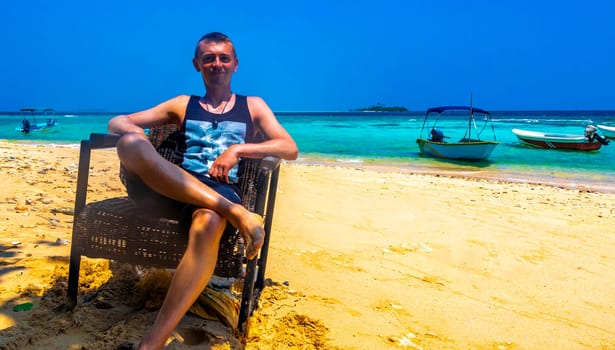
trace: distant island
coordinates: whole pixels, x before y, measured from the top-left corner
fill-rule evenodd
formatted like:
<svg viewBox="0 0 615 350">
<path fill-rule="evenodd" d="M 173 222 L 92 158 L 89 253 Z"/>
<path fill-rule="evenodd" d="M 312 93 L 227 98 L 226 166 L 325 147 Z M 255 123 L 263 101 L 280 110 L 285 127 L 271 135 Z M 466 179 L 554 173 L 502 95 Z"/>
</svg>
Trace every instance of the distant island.
<svg viewBox="0 0 615 350">
<path fill-rule="evenodd" d="M 408 112 L 408 108 L 401 106 L 384 106 L 383 104 L 377 103 L 377 104 L 370 107 L 362 108 L 351 110 L 352 111 L 374 112 Z"/>
</svg>

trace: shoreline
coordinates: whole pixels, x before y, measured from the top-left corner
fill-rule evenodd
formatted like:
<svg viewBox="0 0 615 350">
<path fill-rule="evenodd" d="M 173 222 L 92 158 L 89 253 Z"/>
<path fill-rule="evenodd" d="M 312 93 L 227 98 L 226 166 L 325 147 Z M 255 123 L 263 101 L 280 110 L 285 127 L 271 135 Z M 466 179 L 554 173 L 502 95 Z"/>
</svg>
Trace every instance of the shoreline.
<svg viewBox="0 0 615 350">
<path fill-rule="evenodd" d="M 525 171 L 518 169 L 494 170 L 478 168 L 471 163 L 466 164 L 436 163 L 417 162 L 414 164 L 407 162 L 383 159 L 349 160 L 334 159 L 330 156 L 314 154 L 300 154 L 300 158 L 294 162 L 295 164 L 318 165 L 348 168 L 364 168 L 368 170 L 391 172 L 398 172 L 408 174 L 417 174 L 435 176 L 456 177 L 468 179 L 486 180 L 543 185 L 582 191 L 593 191 L 605 193 L 615 193 L 615 171 L 605 177 L 594 172 L 582 171 L 571 171 L 567 172 L 552 170 L 547 171 L 532 169 Z M 81 147 L 79 143 L 67 143 L 31 141 L 0 139 L 0 144 L 40 146 L 63 147 L 72 149 Z"/>
<path fill-rule="evenodd" d="M 595 174 L 586 172 L 557 172 L 557 175 L 552 172 L 539 172 L 535 170 L 530 171 L 474 169 L 454 169 L 454 166 L 444 164 L 440 166 L 434 165 L 418 165 L 376 161 L 367 163 L 362 161 L 350 162 L 339 161 L 314 157 L 313 158 L 294 160 L 294 164 L 318 165 L 347 168 L 363 168 L 367 170 L 380 171 L 394 173 L 415 174 L 439 177 L 463 178 L 469 180 L 485 180 L 526 184 L 542 185 L 584 191 L 593 191 L 605 193 L 615 193 L 615 181 L 609 176 L 598 180 Z M 472 167 L 462 165 L 459 167 Z M 612 176 L 615 179 L 615 171 Z"/>
</svg>

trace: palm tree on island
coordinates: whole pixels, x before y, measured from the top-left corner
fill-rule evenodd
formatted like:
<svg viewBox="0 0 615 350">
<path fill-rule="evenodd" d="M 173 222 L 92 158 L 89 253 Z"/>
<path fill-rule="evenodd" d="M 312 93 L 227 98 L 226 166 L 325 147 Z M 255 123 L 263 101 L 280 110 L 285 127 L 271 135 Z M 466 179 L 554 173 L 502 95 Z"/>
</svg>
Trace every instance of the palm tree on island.
<svg viewBox="0 0 615 350">
<path fill-rule="evenodd" d="M 376 104 L 369 107 L 356 109 L 350 111 L 374 112 L 408 112 L 408 108 L 401 106 L 394 106 L 388 107 L 380 103 L 376 103 Z"/>
</svg>

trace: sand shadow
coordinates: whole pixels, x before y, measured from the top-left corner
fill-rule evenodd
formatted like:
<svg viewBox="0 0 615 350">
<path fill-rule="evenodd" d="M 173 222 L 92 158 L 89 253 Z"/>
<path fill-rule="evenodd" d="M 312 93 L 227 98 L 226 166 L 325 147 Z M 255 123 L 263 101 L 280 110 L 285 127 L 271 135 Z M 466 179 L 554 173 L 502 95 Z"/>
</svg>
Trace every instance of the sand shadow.
<svg viewBox="0 0 615 350">
<path fill-rule="evenodd" d="M 68 268 L 68 256 L 44 258 L 44 262 L 56 266 L 48 284 L 31 285 L 19 290 L 19 294 L 0 305 L 1 315 L 13 321 L 13 325 L 0 331 L 0 349 L 44 348 L 59 349 L 58 344 L 66 344 L 70 347 L 81 348 L 129 349 L 136 346 L 142 336 L 153 323 L 160 303 L 151 301 L 165 297 L 166 289 L 155 283 L 147 291 L 137 285 L 144 280 L 131 265 L 115 263 L 104 259 L 82 259 L 78 302 L 74 309 L 68 310 L 66 297 Z M 200 337 L 198 349 L 217 349 L 221 348 L 244 349 L 247 342 L 262 345 L 274 340 L 274 344 L 297 343 L 319 345 L 326 343 L 327 328 L 319 321 L 288 309 L 288 314 L 281 318 L 271 316 L 271 308 L 279 308 L 276 303 L 296 296 L 290 292 L 287 285 L 272 282 L 268 278 L 264 291 L 265 296 L 263 313 L 257 308 L 251 318 L 254 326 L 260 328 L 250 335 L 241 335 L 217 319 L 205 319 L 189 313 L 182 320 L 178 328 L 195 333 Z M 31 309 L 17 312 L 12 308 L 29 300 L 32 304 Z M 169 348 L 184 347 L 177 338 L 170 338 Z M 273 330 L 276 339 L 263 338 L 259 336 Z M 287 333 L 288 329 L 294 329 L 291 335 Z"/>
<path fill-rule="evenodd" d="M 68 256 L 46 258 L 47 262 L 57 265 L 51 284 L 43 286 L 28 286 L 20 290 L 18 295 L 5 301 L 0 307 L 0 312 L 4 318 L 5 325 L 11 321 L 13 325 L 0 331 L 0 349 L 43 348 L 57 348 L 53 341 L 61 338 L 63 343 L 70 342 L 71 346 L 77 346 L 85 348 L 100 348 L 121 349 L 133 344 L 135 349 L 139 340 L 156 318 L 158 303 L 148 304 L 152 299 L 163 298 L 167 290 L 157 289 L 145 292 L 136 287 L 138 278 L 132 266 L 108 261 L 103 259 L 82 259 L 78 302 L 74 309 L 69 309 L 66 296 L 68 269 Z M 192 329 L 201 329 L 210 335 L 206 338 L 208 343 L 201 344 L 199 348 L 208 349 L 223 346 L 238 349 L 243 347 L 239 339 L 232 330 L 217 320 L 205 320 L 188 314 L 182 321 L 182 327 Z M 13 311 L 14 306 L 24 304 L 24 300 L 32 303 L 31 309 L 19 312 Z"/>
</svg>

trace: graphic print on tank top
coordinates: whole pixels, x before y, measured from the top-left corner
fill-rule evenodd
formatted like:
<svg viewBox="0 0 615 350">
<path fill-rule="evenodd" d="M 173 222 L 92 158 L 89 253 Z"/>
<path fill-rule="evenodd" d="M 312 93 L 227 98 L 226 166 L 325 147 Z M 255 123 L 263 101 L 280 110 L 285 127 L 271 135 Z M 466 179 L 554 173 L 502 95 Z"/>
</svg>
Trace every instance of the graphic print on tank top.
<svg viewBox="0 0 615 350">
<path fill-rule="evenodd" d="M 199 175 L 206 176 L 213 162 L 232 145 L 245 143 L 247 135 L 253 130 L 245 96 L 237 95 L 235 104 L 231 110 L 223 114 L 214 114 L 204 110 L 198 101 L 198 96 L 192 96 L 188 106 L 183 127 L 186 138 L 183 147 L 183 159 L 181 163 L 182 168 Z M 238 178 L 238 168 L 236 165 L 229 173 L 229 179 L 230 183 L 236 183 Z M 216 123 L 217 127 L 212 126 Z"/>
</svg>

